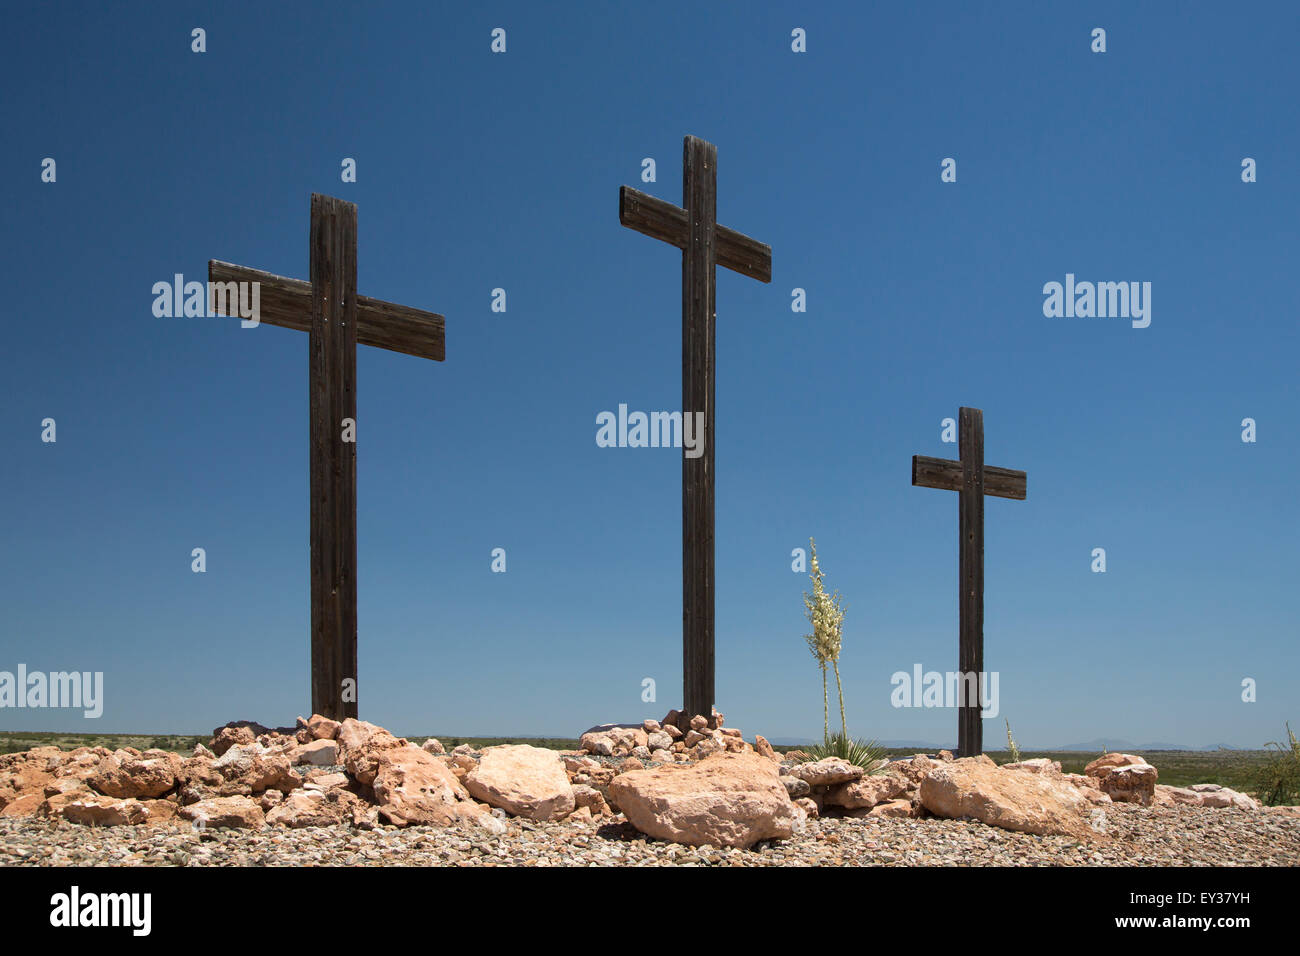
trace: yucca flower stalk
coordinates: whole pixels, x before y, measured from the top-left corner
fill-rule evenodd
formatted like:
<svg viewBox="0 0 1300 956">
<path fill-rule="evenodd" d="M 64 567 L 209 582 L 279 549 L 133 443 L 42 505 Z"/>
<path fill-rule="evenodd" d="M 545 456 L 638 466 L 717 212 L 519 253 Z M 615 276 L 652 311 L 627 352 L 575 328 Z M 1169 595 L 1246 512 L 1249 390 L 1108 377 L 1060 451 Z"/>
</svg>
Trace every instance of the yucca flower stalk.
<svg viewBox="0 0 1300 956">
<path fill-rule="evenodd" d="M 803 637 L 820 667 L 823 681 L 824 739 L 830 740 L 827 668 L 832 667 L 836 678 L 843 737 L 848 738 L 843 699 L 842 686 L 838 665 L 842 644 L 842 625 L 845 613 L 839 593 L 827 594 L 824 585 L 824 576 L 818 561 L 814 539 L 810 538 L 812 594 L 804 593 L 803 598 L 812 633 Z"/>
</svg>

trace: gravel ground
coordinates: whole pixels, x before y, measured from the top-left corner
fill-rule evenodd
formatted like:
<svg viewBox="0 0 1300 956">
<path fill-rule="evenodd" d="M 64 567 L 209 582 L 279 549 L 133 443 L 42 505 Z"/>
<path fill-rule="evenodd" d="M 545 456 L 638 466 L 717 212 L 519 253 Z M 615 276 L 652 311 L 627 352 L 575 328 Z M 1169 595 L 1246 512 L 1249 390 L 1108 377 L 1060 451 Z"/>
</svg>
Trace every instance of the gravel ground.
<svg viewBox="0 0 1300 956">
<path fill-rule="evenodd" d="M 1105 835 L 1082 845 L 1066 837 L 1042 837 L 1005 831 L 971 821 L 826 818 L 811 822 L 791 840 L 763 842 L 749 850 L 684 846 L 647 839 L 618 817 L 601 824 L 546 824 L 510 819 L 503 835 L 478 826 L 443 829 L 428 827 L 358 829 L 342 826 L 326 828 L 198 831 L 186 826 L 92 828 L 58 821 L 0 817 L 0 866 L 28 865 L 409 866 L 697 865 L 776 866 L 902 865 L 909 866 L 1105 865 L 1203 866 L 1300 865 L 1300 817 L 1275 812 L 1179 807 L 1145 809 L 1121 803 L 1106 809 Z"/>
</svg>

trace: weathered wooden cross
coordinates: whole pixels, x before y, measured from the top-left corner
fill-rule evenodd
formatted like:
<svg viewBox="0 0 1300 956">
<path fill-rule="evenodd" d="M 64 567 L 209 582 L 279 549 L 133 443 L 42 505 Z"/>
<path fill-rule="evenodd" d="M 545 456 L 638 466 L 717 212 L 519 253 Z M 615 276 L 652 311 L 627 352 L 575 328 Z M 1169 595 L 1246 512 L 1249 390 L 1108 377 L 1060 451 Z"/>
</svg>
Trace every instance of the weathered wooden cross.
<svg viewBox="0 0 1300 956">
<path fill-rule="evenodd" d="M 1023 500 L 1027 493 L 1027 472 L 984 465 L 984 450 L 982 409 L 961 407 L 958 427 L 959 461 L 916 456 L 912 460 L 912 485 L 959 491 L 959 592 L 960 598 L 959 665 L 961 697 L 958 716 L 958 756 L 976 756 L 982 752 L 981 691 L 983 675 L 984 510 L 984 495 Z M 973 702 L 967 690 L 972 673 L 976 691 Z"/>
<path fill-rule="evenodd" d="M 357 212 L 355 204 L 315 193 L 311 198 L 310 245 L 310 283 L 215 260 L 208 262 L 212 311 L 234 314 L 220 302 L 240 301 L 228 283 L 260 283 L 260 322 L 309 333 L 310 452 L 311 670 L 312 711 L 337 720 L 358 715 L 356 695 L 357 662 L 356 411 L 356 345 L 371 345 L 438 361 L 445 360 L 444 316 L 357 295 Z"/>
<path fill-rule="evenodd" d="M 771 247 L 716 223 L 716 146 L 693 136 L 686 136 L 683 153 L 683 203 L 682 208 L 629 187 L 621 186 L 619 216 L 621 224 L 682 249 L 682 426 L 692 413 L 704 412 L 703 455 L 688 457 L 683 442 L 683 673 L 685 714 L 709 716 L 714 702 L 714 452 L 716 445 L 715 418 L 715 264 L 766 283 L 771 281 Z"/>
</svg>

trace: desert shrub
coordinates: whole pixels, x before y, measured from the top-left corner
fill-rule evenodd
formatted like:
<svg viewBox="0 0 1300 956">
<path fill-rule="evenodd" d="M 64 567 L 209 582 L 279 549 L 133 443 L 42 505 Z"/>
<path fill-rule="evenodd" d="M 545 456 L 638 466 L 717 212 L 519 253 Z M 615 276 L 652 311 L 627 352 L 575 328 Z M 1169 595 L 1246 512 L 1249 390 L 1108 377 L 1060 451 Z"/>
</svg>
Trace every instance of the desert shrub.
<svg viewBox="0 0 1300 956">
<path fill-rule="evenodd" d="M 832 757 L 842 759 L 856 766 L 863 767 L 869 773 L 875 773 L 882 769 L 886 752 L 873 740 L 854 739 L 839 733 L 828 735 L 821 743 L 804 747 L 797 753 L 799 762 L 815 761 Z"/>
<path fill-rule="evenodd" d="M 1286 743 L 1272 742 L 1265 745 L 1269 756 L 1256 769 L 1253 783 L 1259 801 L 1267 806 L 1292 805 L 1300 802 L 1300 743 L 1287 722 L 1287 739 Z"/>
</svg>

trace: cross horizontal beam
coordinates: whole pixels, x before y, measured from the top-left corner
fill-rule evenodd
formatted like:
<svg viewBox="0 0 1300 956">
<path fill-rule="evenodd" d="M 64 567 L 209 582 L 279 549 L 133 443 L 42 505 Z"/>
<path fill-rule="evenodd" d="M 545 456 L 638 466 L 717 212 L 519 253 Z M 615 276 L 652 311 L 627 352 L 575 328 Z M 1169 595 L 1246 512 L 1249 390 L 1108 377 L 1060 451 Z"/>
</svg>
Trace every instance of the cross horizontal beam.
<svg viewBox="0 0 1300 956">
<path fill-rule="evenodd" d="M 357 294 L 357 343 L 438 361 L 445 361 L 445 318 L 441 315 Z M 312 283 L 216 260 L 209 260 L 209 282 L 259 282 L 259 322 L 310 333 L 312 327 Z"/>
<path fill-rule="evenodd" d="M 686 249 L 688 238 L 688 223 L 686 211 L 680 207 L 627 186 L 621 186 L 619 197 L 619 218 L 622 225 L 682 249 Z M 715 225 L 715 264 L 766 283 L 771 281 L 771 246 L 721 225 Z"/>
<path fill-rule="evenodd" d="M 912 456 L 912 485 L 917 486 L 956 491 L 960 491 L 962 487 L 962 462 L 923 456 Z M 1027 472 L 991 466 L 984 466 L 984 495 L 1020 500 L 1025 500 L 1027 493 Z"/>
</svg>

